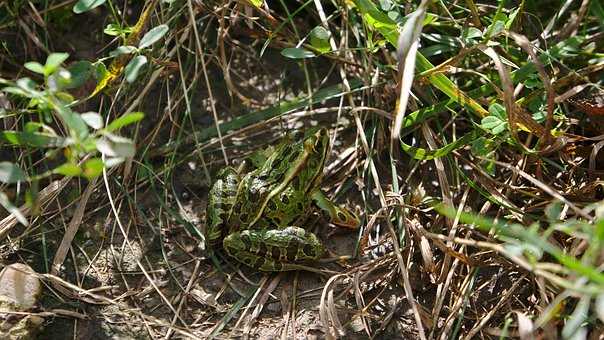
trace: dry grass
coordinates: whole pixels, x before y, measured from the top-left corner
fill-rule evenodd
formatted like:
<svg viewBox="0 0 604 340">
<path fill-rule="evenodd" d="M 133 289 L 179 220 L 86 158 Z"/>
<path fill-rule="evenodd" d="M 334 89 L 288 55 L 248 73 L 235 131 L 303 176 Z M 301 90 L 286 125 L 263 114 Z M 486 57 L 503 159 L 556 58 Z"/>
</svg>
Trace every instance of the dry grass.
<svg viewBox="0 0 604 340">
<path fill-rule="evenodd" d="M 4 44 L 0 62 L 0 159 L 24 171 L 24 177 L 9 181 L 0 168 L 0 201 L 8 212 L 0 212 L 2 263 L 27 262 L 41 274 L 47 289 L 37 311 L 47 319 L 43 339 L 175 338 L 391 338 L 446 339 L 539 338 L 598 339 L 604 335 L 604 222 L 601 178 L 604 166 L 601 156 L 604 59 L 603 35 L 604 7 L 597 2 L 526 1 L 518 5 L 483 2 L 425 2 L 426 16 L 405 30 L 403 20 L 417 5 L 387 1 L 315 2 L 273 1 L 254 7 L 249 1 L 172 1 L 131 2 L 111 1 L 77 16 L 71 10 L 76 1 L 0 3 L 0 39 Z M 214 174 L 226 165 L 237 165 L 246 156 L 279 140 L 283 135 L 301 133 L 318 124 L 331 129 L 332 147 L 322 188 L 339 203 L 357 210 L 364 221 L 358 232 L 339 232 L 317 214 L 308 219 L 332 254 L 306 271 L 268 274 L 244 267 L 221 255 L 210 257 L 203 240 L 207 194 Z M 106 126 L 133 111 L 146 113 L 110 133 L 129 138 L 136 146 L 135 156 L 128 155 L 129 141 L 90 127 L 92 144 L 110 146 L 86 149 L 61 107 L 62 89 L 52 92 L 52 79 L 23 66 L 30 60 L 43 63 L 50 52 L 69 52 L 65 66 L 84 60 L 107 66 L 104 82 L 92 78 L 70 90 L 73 112 L 99 112 Z M 146 33 L 162 24 L 169 29 L 156 43 L 130 54 L 107 58 L 119 46 L 140 46 Z M 31 105 L 31 96 L 9 90 L 23 76 L 36 80 L 45 105 Z M 133 33 L 115 37 L 102 34 L 108 24 L 132 25 Z M 30 135 L 10 135 L 27 130 L 30 122 L 44 123 L 32 131 L 54 139 L 36 144 Z M 128 66 L 137 54 L 148 60 L 134 79 Z M 89 161 L 101 157 L 121 163 L 98 169 Z M 62 163 L 84 171 L 70 178 Z M 405 43 L 419 36 L 420 44 Z M 404 68 L 396 59 L 408 60 Z"/>
</svg>

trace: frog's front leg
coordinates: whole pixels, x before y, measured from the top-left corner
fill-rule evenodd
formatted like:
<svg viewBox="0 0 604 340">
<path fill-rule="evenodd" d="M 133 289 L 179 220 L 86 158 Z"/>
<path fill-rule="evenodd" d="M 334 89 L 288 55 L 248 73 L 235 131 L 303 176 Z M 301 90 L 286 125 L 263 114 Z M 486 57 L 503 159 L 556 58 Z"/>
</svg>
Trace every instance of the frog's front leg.
<svg viewBox="0 0 604 340">
<path fill-rule="evenodd" d="M 360 221 L 355 213 L 343 207 L 340 207 L 336 205 L 324 195 L 324 193 L 320 190 L 315 190 L 311 196 L 315 204 L 322 210 L 328 214 L 330 218 L 330 222 L 334 224 L 339 226 L 353 229 L 357 229 L 359 227 Z"/>
<path fill-rule="evenodd" d="M 223 247 L 230 256 L 251 267 L 264 271 L 284 271 L 300 269 L 300 264 L 313 261 L 318 259 L 324 254 L 324 248 L 316 236 L 312 233 L 298 227 L 288 227 L 281 230 L 276 229 L 268 230 L 245 230 L 228 235 L 223 241 Z"/>
<path fill-rule="evenodd" d="M 239 175 L 235 169 L 231 167 L 227 167 L 220 171 L 215 182 L 212 186 L 209 195 L 206 217 L 206 228 L 204 234 L 207 244 L 211 246 L 218 244 L 224 235 L 228 232 L 227 221 L 232 208 L 235 203 L 238 185 L 240 180 Z"/>
</svg>

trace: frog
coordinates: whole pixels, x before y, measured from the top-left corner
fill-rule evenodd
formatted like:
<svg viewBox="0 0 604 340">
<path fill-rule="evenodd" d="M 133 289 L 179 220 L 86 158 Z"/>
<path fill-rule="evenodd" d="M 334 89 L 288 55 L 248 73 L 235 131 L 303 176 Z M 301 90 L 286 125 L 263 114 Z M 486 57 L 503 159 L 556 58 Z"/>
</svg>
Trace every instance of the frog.
<svg viewBox="0 0 604 340">
<path fill-rule="evenodd" d="M 256 154 L 255 161 L 243 162 L 237 169 L 228 165 L 219 172 L 210 189 L 206 212 L 207 220 L 204 237 L 211 249 L 222 248 L 229 257 L 248 266 L 264 272 L 280 272 L 308 268 L 307 264 L 317 261 L 325 254 L 326 248 L 319 238 L 304 223 L 312 211 L 324 211 L 330 223 L 344 228 L 358 229 L 360 221 L 357 214 L 343 206 L 339 206 L 332 202 L 321 189 L 325 164 L 330 147 L 328 130 L 321 127 L 297 142 L 286 136 L 283 141 Z M 251 163 L 251 169 L 247 169 Z"/>
</svg>

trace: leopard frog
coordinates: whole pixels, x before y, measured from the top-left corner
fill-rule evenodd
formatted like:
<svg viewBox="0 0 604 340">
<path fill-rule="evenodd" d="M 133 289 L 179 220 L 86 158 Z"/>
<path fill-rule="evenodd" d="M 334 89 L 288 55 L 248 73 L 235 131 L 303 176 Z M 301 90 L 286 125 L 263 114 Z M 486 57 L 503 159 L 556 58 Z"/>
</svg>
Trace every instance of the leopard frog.
<svg viewBox="0 0 604 340">
<path fill-rule="evenodd" d="M 326 158 L 329 147 L 329 136 L 327 130 L 321 128 L 297 143 L 287 139 L 275 147 L 265 151 L 253 170 L 244 174 L 241 166 L 238 170 L 228 166 L 220 172 L 210 190 L 205 235 L 206 242 L 212 247 L 221 246 L 229 256 L 251 267 L 264 271 L 283 271 L 300 269 L 303 264 L 319 259 L 325 253 L 325 248 L 316 235 L 300 225 L 315 206 L 326 212 L 331 222 L 337 225 L 350 228 L 358 228 L 359 218 L 352 212 L 334 204 L 321 192 L 320 187 Z"/>
</svg>

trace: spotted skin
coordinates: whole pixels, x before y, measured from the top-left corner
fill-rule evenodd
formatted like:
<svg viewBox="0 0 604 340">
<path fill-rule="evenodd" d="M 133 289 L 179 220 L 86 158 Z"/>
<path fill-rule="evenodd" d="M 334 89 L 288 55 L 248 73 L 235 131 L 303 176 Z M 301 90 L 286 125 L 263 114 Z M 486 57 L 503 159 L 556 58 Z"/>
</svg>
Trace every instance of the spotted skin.
<svg viewBox="0 0 604 340">
<path fill-rule="evenodd" d="M 229 230 L 227 226 L 227 221 L 235 203 L 237 190 L 239 183 L 239 176 L 234 168 L 228 166 L 219 173 L 215 182 L 210 190 L 206 216 L 207 220 L 205 235 L 206 241 L 212 246 L 219 244 Z"/>
<path fill-rule="evenodd" d="M 256 168 L 242 175 L 242 168 L 236 171 L 228 168 L 223 171 L 211 188 L 207 214 L 208 218 L 206 238 L 211 246 L 217 247 L 221 245 L 228 255 L 242 263 L 262 271 L 283 271 L 300 269 L 300 265 L 320 259 L 324 252 L 324 247 L 314 234 L 295 225 L 304 220 L 316 206 L 328 213 L 333 223 L 353 228 L 358 227 L 359 221 L 354 213 L 333 204 L 319 190 L 329 143 L 327 131 L 322 129 L 299 142 L 295 143 L 288 139 L 277 146 L 256 154 L 252 163 Z"/>
<path fill-rule="evenodd" d="M 260 230 L 246 230 L 228 235 L 223 242 L 223 247 L 228 254 L 240 262 L 258 270 L 265 271 L 286 271 L 299 269 L 300 264 L 312 262 L 320 258 L 325 252 L 323 246 L 317 237 L 312 233 L 298 227 L 288 227 L 284 229 Z"/>
</svg>

